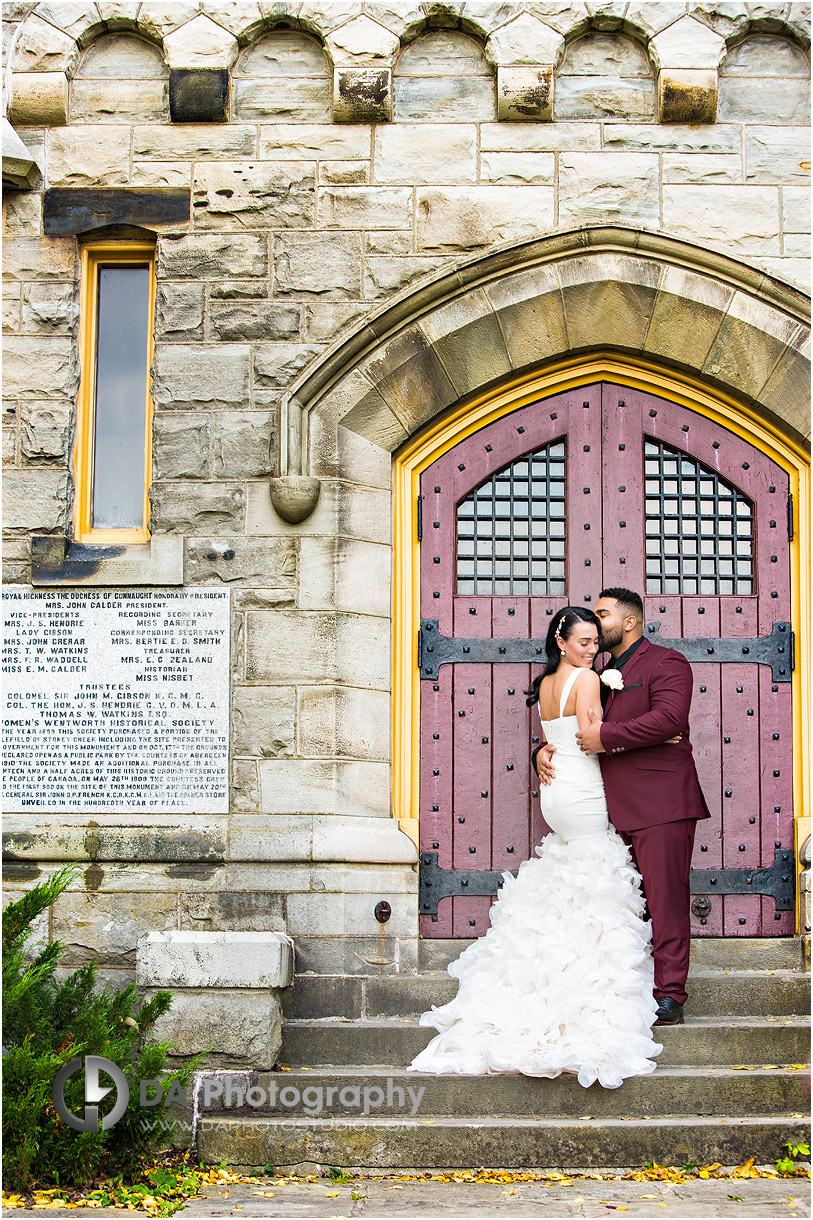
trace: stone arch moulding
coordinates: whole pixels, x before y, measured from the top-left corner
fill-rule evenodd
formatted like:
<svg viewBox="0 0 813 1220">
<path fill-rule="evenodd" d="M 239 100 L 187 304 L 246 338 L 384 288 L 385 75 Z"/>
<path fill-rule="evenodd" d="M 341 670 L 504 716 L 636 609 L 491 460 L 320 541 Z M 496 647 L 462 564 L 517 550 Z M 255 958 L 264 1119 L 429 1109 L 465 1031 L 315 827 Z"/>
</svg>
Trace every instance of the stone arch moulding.
<svg viewBox="0 0 813 1220">
<path fill-rule="evenodd" d="M 650 391 L 710 416 L 764 450 L 788 470 L 797 505 L 794 547 L 794 594 L 799 673 L 805 673 L 809 655 L 808 559 L 809 553 L 809 301 L 805 295 L 761 271 L 683 241 L 620 227 L 595 226 L 501 247 L 464 259 L 403 293 L 349 331 L 301 374 L 282 404 L 280 486 L 312 485 L 321 476 L 362 483 L 388 478 L 395 453 L 393 616 L 393 811 L 403 829 L 417 842 L 415 791 L 416 632 L 415 493 L 421 469 L 462 436 L 520 405 L 580 384 L 608 378 Z M 795 682 L 795 713 L 803 742 L 810 719 L 802 681 Z M 796 776 L 799 805 L 806 811 L 808 776 L 799 757 Z"/>
</svg>

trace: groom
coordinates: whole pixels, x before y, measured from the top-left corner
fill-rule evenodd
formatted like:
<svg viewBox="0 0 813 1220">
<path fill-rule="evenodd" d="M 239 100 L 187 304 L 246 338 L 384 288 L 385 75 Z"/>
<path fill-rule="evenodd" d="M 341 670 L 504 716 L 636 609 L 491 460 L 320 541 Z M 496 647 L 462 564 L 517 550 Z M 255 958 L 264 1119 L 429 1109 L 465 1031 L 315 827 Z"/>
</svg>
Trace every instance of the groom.
<svg viewBox="0 0 813 1220">
<path fill-rule="evenodd" d="M 692 693 L 692 670 L 681 653 L 652 644 L 643 637 L 643 604 L 640 595 L 624 588 L 609 588 L 602 591 L 594 610 L 601 623 L 601 648 L 610 652 L 612 660 L 603 672 L 621 671 L 612 686 L 602 682 L 603 721 L 593 714 L 591 726 L 576 736 L 585 755 L 599 754 L 610 820 L 631 850 L 642 879 L 652 926 L 654 965 L 654 994 L 659 1003 L 655 1025 L 682 1023 L 690 949 L 689 873 L 697 820 L 710 817 L 698 780 L 689 737 L 688 719 Z M 536 765 L 543 783 L 549 762 L 547 749 Z"/>
</svg>

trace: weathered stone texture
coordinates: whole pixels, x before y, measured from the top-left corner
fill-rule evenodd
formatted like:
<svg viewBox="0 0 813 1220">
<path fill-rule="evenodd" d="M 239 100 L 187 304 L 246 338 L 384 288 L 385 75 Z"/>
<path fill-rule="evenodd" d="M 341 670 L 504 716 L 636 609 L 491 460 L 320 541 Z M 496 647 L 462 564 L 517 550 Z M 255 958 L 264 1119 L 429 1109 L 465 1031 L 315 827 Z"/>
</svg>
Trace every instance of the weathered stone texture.
<svg viewBox="0 0 813 1220">
<path fill-rule="evenodd" d="M 385 692 L 359 690 L 353 687 L 326 688 L 322 687 L 307 687 L 299 689 L 297 714 L 298 752 L 305 756 L 337 757 L 386 762 L 389 756 L 391 725 L 390 696 Z"/>
<path fill-rule="evenodd" d="M 6 191 L 3 198 L 3 233 L 7 235 L 11 234 L 33 236 L 39 235 L 42 230 L 42 195 L 34 192 L 16 192 Z"/>
<path fill-rule="evenodd" d="M 256 1069 L 269 1069 L 273 1066 L 281 1044 L 281 1014 L 278 1001 L 273 1000 L 273 991 L 229 990 L 207 988 L 203 990 L 181 989 L 175 993 L 172 1009 L 157 1021 L 153 1031 L 155 1038 L 170 1043 L 170 1055 L 185 1058 L 201 1052 L 216 1053 L 218 1063 Z"/>
<path fill-rule="evenodd" d="M 270 343 L 257 345 L 254 350 L 254 374 L 255 386 L 284 389 L 290 382 L 322 350 L 318 346 L 289 343 Z"/>
<path fill-rule="evenodd" d="M 200 339 L 204 338 L 204 290 L 202 284 L 170 283 L 160 283 L 156 293 L 155 334 L 158 339 L 167 340 L 176 338 L 185 340 Z"/>
<path fill-rule="evenodd" d="M 362 240 L 360 234 L 333 234 L 297 232 L 280 234 L 274 238 L 273 261 L 275 294 L 300 300 L 319 298 L 356 298 L 360 297 Z M 289 336 L 275 335 L 268 338 L 281 338 Z"/>
<path fill-rule="evenodd" d="M 183 236 L 159 238 L 156 274 L 160 278 L 165 277 L 170 279 L 187 278 L 219 279 L 223 277 L 260 276 L 267 274 L 268 268 L 267 240 L 261 234 L 232 235 L 191 234 Z"/>
<path fill-rule="evenodd" d="M 271 474 L 274 468 L 273 447 L 275 432 L 275 415 L 261 411 L 229 412 L 215 414 L 212 423 L 213 474 L 219 478 L 256 478 Z"/>
<path fill-rule="evenodd" d="M 186 549 L 186 572 L 189 583 L 198 585 L 249 586 L 270 588 L 293 589 L 296 575 L 296 553 L 294 539 L 222 538 L 216 540 L 211 538 L 189 540 Z M 238 652 L 240 645 L 238 620 L 238 634 L 233 651 Z"/>
<path fill-rule="evenodd" d="M 210 336 L 219 340 L 284 340 L 298 337 L 301 323 L 299 306 L 254 301 L 250 304 L 212 303 L 209 314 Z"/>
<path fill-rule="evenodd" d="M 73 420 L 73 408 L 69 402 L 44 402 L 22 402 L 20 409 L 20 448 L 23 459 L 33 464 L 65 460 L 71 437 L 71 427 Z"/>
<path fill-rule="evenodd" d="M 553 153 L 517 152 L 490 152 L 481 154 L 480 163 L 481 181 L 490 183 L 514 185 L 551 185 L 555 178 L 555 157 Z"/>
<path fill-rule="evenodd" d="M 256 164 L 208 162 L 197 165 L 192 199 L 196 225 L 200 229 L 267 228 L 303 227 L 314 223 L 314 172 L 309 166 L 296 166 L 289 162 L 265 162 Z"/>
<path fill-rule="evenodd" d="M 418 192 L 417 215 L 418 249 L 459 250 L 472 249 L 497 242 L 532 236 L 553 225 L 554 193 L 552 187 L 479 186 L 475 187 L 421 188 Z"/>
<path fill-rule="evenodd" d="M 331 229 L 402 229 L 410 227 L 412 222 L 412 190 L 407 187 L 319 187 L 318 192 L 318 215 L 320 227 Z"/>
<path fill-rule="evenodd" d="M 253 686 L 236 688 L 233 695 L 232 718 L 232 750 L 235 756 L 245 755 L 263 758 L 291 758 L 295 752 L 295 719 L 296 693 L 293 687 L 273 687 Z"/>
<path fill-rule="evenodd" d="M 695 240 L 713 241 L 735 254 L 779 254 L 779 210 L 778 189 L 774 187 L 744 186 L 734 187 L 695 185 L 668 185 L 663 187 L 663 223 L 667 231 Z"/>
<path fill-rule="evenodd" d="M 49 133 L 49 157 L 48 164 L 50 185 L 77 186 L 110 186 L 128 183 L 130 168 L 130 127 L 119 124 L 101 125 L 92 124 L 51 129 Z"/>
<path fill-rule="evenodd" d="M 224 892 L 209 894 L 180 894 L 180 928 L 190 930 L 285 931 L 285 894 L 265 891 L 241 893 Z"/>
<path fill-rule="evenodd" d="M 153 161 L 198 160 L 217 157 L 246 158 L 256 154 L 257 128 L 253 126 L 240 124 L 218 125 L 195 124 L 169 126 L 148 125 L 135 127 L 133 135 L 133 156 Z"/>
<path fill-rule="evenodd" d="M 72 334 L 76 328 L 79 316 L 78 296 L 76 287 L 73 283 L 36 282 L 24 284 L 22 296 L 22 319 L 21 330 L 25 333 L 55 333 Z"/>
<path fill-rule="evenodd" d="M 250 363 L 250 348 L 246 345 L 218 343 L 209 345 L 199 344 L 179 345 L 157 344 L 153 364 L 152 398 L 157 407 L 177 409 L 183 408 L 243 406 L 248 398 Z"/>
<path fill-rule="evenodd" d="M 75 241 L 70 238 L 38 238 L 25 236 L 4 244 L 3 257 L 3 279 L 22 280 L 38 280 L 49 279 L 72 280 L 76 264 Z"/>
<path fill-rule="evenodd" d="M 370 182 L 370 161 L 322 161 L 319 166 L 319 182 L 324 184 L 341 185 L 363 185 Z"/>
<path fill-rule="evenodd" d="M 209 466 L 209 416 L 205 414 L 182 413 L 175 414 L 156 414 L 153 424 L 153 468 L 156 479 L 197 479 L 206 477 Z"/>
<path fill-rule="evenodd" d="M 477 181 L 477 134 L 475 126 L 468 124 L 408 124 L 378 125 L 375 136 L 375 182 L 387 184 L 456 184 Z"/>
<path fill-rule="evenodd" d="M 559 209 L 561 222 L 603 218 L 657 223 L 659 216 L 658 158 L 651 154 L 620 153 L 597 158 L 587 154 L 559 155 Z"/>
<path fill-rule="evenodd" d="M 242 532 L 244 513 L 244 492 L 241 486 L 219 483 L 203 483 L 190 485 L 165 483 L 154 483 L 150 490 L 150 498 L 152 507 L 151 528 L 154 532 L 197 534 L 207 534 L 215 527 L 222 527 L 229 531 Z"/>
<path fill-rule="evenodd" d="M 259 140 L 259 158 L 276 161 L 289 160 L 313 161 L 326 159 L 333 160 L 369 160 L 371 155 L 371 129 L 369 125 L 297 124 L 276 123 L 268 126 L 261 126 Z"/>
<path fill-rule="evenodd" d="M 69 891 L 58 898 L 52 910 L 52 927 L 54 938 L 62 941 L 65 946 L 62 957 L 63 963 L 76 966 L 92 961 L 108 965 L 135 964 L 137 940 L 151 930 L 168 930 L 177 927 L 177 896 L 172 893 L 86 893 Z"/>
<path fill-rule="evenodd" d="M 29 336 L 6 336 L 4 344 L 3 377 L 6 396 L 33 399 L 49 397 L 62 399 L 73 397 L 78 387 L 79 370 L 77 353 L 73 342 L 70 338 Z"/>
<path fill-rule="evenodd" d="M 791 127 L 751 126 L 745 128 L 745 157 L 746 179 L 750 182 L 810 181 L 810 148 L 805 142 L 809 136 L 808 128 Z"/>
<path fill-rule="evenodd" d="M 496 117 L 496 106 L 494 78 L 479 46 L 473 39 L 452 30 L 433 30 L 408 45 L 401 54 L 393 80 L 394 102 L 394 118 L 398 121 L 462 122 L 487 121 Z"/>
<path fill-rule="evenodd" d="M 72 123 L 119 123 L 130 120 L 135 123 L 169 121 L 169 98 L 167 81 L 121 80 L 113 82 L 105 79 L 94 80 L 74 80 L 71 90 L 70 117 Z"/>
</svg>

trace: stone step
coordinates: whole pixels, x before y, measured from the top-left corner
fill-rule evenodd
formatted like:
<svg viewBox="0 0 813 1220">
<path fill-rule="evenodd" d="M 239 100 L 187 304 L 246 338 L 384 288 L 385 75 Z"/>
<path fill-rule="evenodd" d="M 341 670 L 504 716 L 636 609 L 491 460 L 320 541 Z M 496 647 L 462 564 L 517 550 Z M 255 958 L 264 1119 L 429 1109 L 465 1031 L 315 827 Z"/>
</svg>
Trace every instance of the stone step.
<svg viewBox="0 0 813 1220">
<path fill-rule="evenodd" d="M 804 966 L 801 937 L 747 938 L 696 938 L 691 941 L 691 971 L 730 970 L 798 970 Z M 474 940 L 449 938 L 429 939 L 423 938 L 418 943 L 418 962 L 420 971 L 442 971 Z"/>
<path fill-rule="evenodd" d="M 655 1028 L 653 1035 L 665 1047 L 658 1059 L 659 1067 L 679 1065 L 718 1066 L 777 1064 L 785 1065 L 806 1062 L 810 1053 L 810 1022 L 801 1016 L 769 1019 L 734 1018 L 718 1021 L 687 1018 L 685 1025 Z M 284 1065 L 407 1065 L 436 1034 L 436 1029 L 418 1026 L 417 1018 L 376 1019 L 345 1021 L 327 1018 L 320 1020 L 294 1020 L 284 1022 L 282 1044 L 278 1059 Z"/>
<path fill-rule="evenodd" d="M 353 1019 L 364 1017 L 409 1017 L 446 1003 L 457 995 L 458 981 L 444 972 L 409 975 L 350 976 L 297 975 L 293 986 L 283 992 L 283 1014 L 288 1019 L 334 1017 Z M 690 995 L 686 1010 L 687 1017 L 772 1016 L 806 1015 L 810 1010 L 810 975 L 792 970 L 754 971 L 693 972 L 688 985 Z"/>
<path fill-rule="evenodd" d="M 310 1163 L 348 1168 L 520 1168 L 596 1169 L 620 1166 L 639 1166 L 650 1161 L 679 1166 L 687 1163 L 736 1165 L 753 1156 L 757 1163 L 773 1162 L 782 1152 L 785 1141 L 806 1142 L 809 1130 L 807 1109 L 797 1115 L 743 1118 L 673 1117 L 632 1122 L 621 1118 L 482 1118 L 440 1117 L 428 1120 L 375 1117 L 314 1118 L 307 1116 L 201 1118 L 198 1130 L 198 1152 L 203 1161 L 214 1165 L 223 1162 L 247 1170 L 267 1165 L 279 1167 Z M 577 1108 L 592 1108 L 592 1091 Z"/>
<path fill-rule="evenodd" d="M 321 1097 L 324 1107 L 345 1113 L 361 1102 L 346 1101 L 345 1089 L 370 1090 L 370 1112 L 380 1117 L 409 1117 L 426 1120 L 445 1115 L 460 1117 L 565 1118 L 588 1113 L 595 1117 L 640 1119 L 644 1117 L 689 1116 L 764 1116 L 801 1112 L 809 1108 L 809 1072 L 802 1069 L 762 1068 L 658 1068 L 652 1075 L 629 1078 L 618 1091 L 595 1085 L 587 1092 L 570 1073 L 551 1080 L 515 1073 L 476 1076 L 406 1072 L 403 1068 L 365 1067 L 294 1069 L 284 1072 L 253 1072 L 251 1086 L 266 1093 L 268 1104 L 240 1104 L 240 1087 L 223 1100 L 231 1103 L 223 1111 L 217 1098 L 204 1107 L 208 1116 L 220 1112 L 283 1118 L 292 1111 L 286 1107 L 284 1089 L 309 1090 L 312 1098 Z M 300 1112 L 305 1104 L 289 1092 L 287 1097 Z M 255 1092 L 254 1099 L 262 1103 L 263 1097 Z"/>
</svg>

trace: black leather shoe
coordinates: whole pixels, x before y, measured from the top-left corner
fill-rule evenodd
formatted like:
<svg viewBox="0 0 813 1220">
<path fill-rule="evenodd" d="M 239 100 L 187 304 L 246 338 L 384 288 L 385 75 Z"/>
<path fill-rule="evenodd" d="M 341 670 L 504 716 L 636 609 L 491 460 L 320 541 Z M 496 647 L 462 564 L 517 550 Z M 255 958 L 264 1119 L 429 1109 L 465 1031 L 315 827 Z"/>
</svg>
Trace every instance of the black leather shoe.
<svg viewBox="0 0 813 1220">
<path fill-rule="evenodd" d="M 665 996 L 658 999 L 658 1006 L 656 1014 L 655 1026 L 664 1025 L 674 1025 L 684 1023 L 683 1006 L 670 996 Z"/>
</svg>

